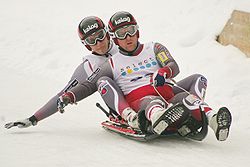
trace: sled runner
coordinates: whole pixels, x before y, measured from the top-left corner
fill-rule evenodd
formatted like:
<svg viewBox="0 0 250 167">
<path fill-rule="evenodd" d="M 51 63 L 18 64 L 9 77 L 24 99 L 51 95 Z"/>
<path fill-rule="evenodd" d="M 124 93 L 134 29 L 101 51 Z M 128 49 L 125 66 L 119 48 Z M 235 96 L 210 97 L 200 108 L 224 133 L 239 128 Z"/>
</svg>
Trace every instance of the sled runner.
<svg viewBox="0 0 250 167">
<path fill-rule="evenodd" d="M 179 129 L 173 128 L 168 128 L 160 135 L 156 134 L 152 132 L 152 128 L 150 124 L 144 130 L 138 129 L 134 129 L 127 124 L 117 113 L 117 112 L 110 109 L 109 112 L 104 109 L 99 103 L 96 103 L 96 106 L 102 110 L 109 119 L 101 123 L 101 125 L 104 129 L 118 134 L 127 138 L 132 139 L 138 141 L 149 141 L 159 137 L 166 137 L 175 135 L 180 137 L 189 138 L 193 140 L 201 141 L 206 137 L 208 130 L 208 126 L 206 117 L 204 112 L 200 106 L 201 117 L 203 119 L 200 121 L 195 120 L 191 115 L 177 128 Z M 177 104 L 169 108 L 170 112 L 173 112 L 178 106 L 178 108 L 183 107 L 183 110 L 185 106 L 181 104 Z"/>
</svg>

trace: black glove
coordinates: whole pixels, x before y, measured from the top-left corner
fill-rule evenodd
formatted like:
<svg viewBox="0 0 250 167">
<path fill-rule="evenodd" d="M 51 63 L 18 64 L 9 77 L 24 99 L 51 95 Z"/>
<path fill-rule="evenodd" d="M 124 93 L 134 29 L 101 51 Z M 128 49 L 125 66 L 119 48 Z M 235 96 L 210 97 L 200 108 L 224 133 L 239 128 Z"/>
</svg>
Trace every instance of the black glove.
<svg viewBox="0 0 250 167">
<path fill-rule="evenodd" d="M 155 86 L 155 87 L 162 86 L 165 84 L 166 79 L 171 77 L 172 76 L 172 72 L 170 68 L 167 66 L 162 68 L 161 68 L 156 71 L 152 76 L 151 80 L 151 84 Z"/>
</svg>

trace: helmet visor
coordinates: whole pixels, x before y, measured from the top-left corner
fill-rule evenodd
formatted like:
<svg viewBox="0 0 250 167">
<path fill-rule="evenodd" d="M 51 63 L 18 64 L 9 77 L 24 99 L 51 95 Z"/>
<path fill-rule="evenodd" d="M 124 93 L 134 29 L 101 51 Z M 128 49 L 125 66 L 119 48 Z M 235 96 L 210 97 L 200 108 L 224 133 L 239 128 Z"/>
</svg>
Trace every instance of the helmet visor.
<svg viewBox="0 0 250 167">
<path fill-rule="evenodd" d="M 105 36 L 106 38 L 106 31 L 103 29 L 101 29 L 97 31 L 87 37 L 84 41 L 85 44 L 88 45 L 93 46 L 97 44 L 97 41 L 101 41 L 104 40 Z"/>
<path fill-rule="evenodd" d="M 134 36 L 136 33 L 138 29 L 138 26 L 136 25 L 127 25 L 129 26 L 124 26 L 118 29 L 114 32 L 115 37 L 122 40 L 123 39 L 125 39 L 127 35 Z"/>
</svg>

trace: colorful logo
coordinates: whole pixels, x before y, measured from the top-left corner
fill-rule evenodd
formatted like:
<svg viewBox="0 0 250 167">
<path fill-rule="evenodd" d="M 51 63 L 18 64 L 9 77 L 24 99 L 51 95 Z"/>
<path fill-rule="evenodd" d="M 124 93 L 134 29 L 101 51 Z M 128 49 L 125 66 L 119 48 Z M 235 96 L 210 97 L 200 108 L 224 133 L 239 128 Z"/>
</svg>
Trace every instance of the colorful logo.
<svg viewBox="0 0 250 167">
<path fill-rule="evenodd" d="M 207 87 L 207 79 L 205 77 L 201 76 L 200 81 L 205 85 L 203 86 Z"/>
<path fill-rule="evenodd" d="M 145 69 L 153 67 L 151 66 L 156 66 L 157 64 L 156 60 L 152 58 L 150 58 L 145 60 L 141 62 L 140 62 L 137 64 L 133 64 L 129 66 L 121 68 L 121 75 L 124 76 L 131 74 L 134 72 L 135 72 Z"/>
<path fill-rule="evenodd" d="M 104 95 L 108 92 L 107 87 L 109 86 L 108 82 L 104 81 L 101 81 L 101 82 L 98 87 L 98 91 L 101 95 L 102 97 Z"/>
</svg>

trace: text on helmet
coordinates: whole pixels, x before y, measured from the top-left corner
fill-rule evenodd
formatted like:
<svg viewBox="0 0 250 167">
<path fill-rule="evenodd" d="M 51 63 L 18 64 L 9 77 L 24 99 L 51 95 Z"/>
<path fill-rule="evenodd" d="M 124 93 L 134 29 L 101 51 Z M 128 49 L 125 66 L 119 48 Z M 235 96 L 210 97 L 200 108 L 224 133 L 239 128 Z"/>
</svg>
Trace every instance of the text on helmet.
<svg viewBox="0 0 250 167">
<path fill-rule="evenodd" d="M 122 23 L 125 22 L 130 22 L 130 17 L 126 17 L 124 18 L 120 18 L 117 20 L 115 20 L 115 24 L 117 25 Z"/>
<path fill-rule="evenodd" d="M 98 28 L 98 24 L 96 23 L 92 24 L 94 25 L 88 25 L 88 27 L 84 29 L 83 28 L 84 33 L 86 33 L 95 28 Z"/>
</svg>

